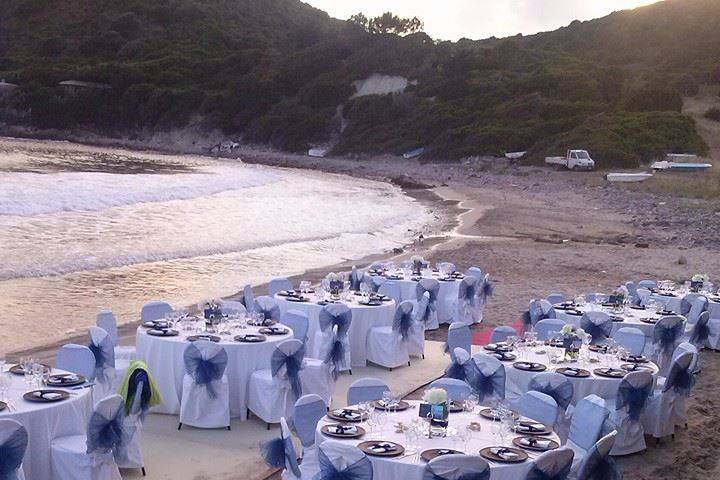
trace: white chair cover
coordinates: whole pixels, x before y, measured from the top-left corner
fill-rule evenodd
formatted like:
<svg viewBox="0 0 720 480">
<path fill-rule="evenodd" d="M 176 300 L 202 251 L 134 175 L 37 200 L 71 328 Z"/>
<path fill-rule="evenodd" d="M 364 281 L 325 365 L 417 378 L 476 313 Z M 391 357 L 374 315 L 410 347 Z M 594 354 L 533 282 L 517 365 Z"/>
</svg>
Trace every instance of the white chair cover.
<svg viewBox="0 0 720 480">
<path fill-rule="evenodd" d="M 172 308 L 170 304 L 166 302 L 162 301 L 150 301 L 143 305 L 141 312 L 141 321 L 147 321 L 164 319 L 166 315 L 172 312 Z"/>
<path fill-rule="evenodd" d="M 393 299 L 398 306 L 402 300 L 402 292 L 399 284 L 395 282 L 385 282 L 380 286 L 378 290 L 378 294 L 384 295 L 389 297 Z"/>
<path fill-rule="evenodd" d="M 426 471 L 423 480 L 464 480 L 468 479 L 477 480 L 489 480 L 491 472 L 490 466 L 488 462 L 479 456 L 475 456 L 458 454 L 439 456 L 428 462 L 425 468 Z"/>
<path fill-rule="evenodd" d="M 542 341 L 548 340 L 551 332 L 559 333 L 565 325 L 565 321 L 558 319 L 544 319 L 539 321 L 535 324 L 534 329 L 538 336 L 538 339 Z"/>
<path fill-rule="evenodd" d="M 515 406 L 518 413 L 523 416 L 544 424 L 550 426 L 555 424 L 558 414 L 558 406 L 555 400 L 549 395 L 536 391 L 529 391 L 525 393 L 516 401 Z"/>
<path fill-rule="evenodd" d="M 242 302 L 237 301 L 225 300 L 220 300 L 220 310 L 223 315 L 232 315 L 236 314 L 241 315 L 246 314 L 247 310 Z"/>
<path fill-rule="evenodd" d="M 609 411 L 605 408 L 603 399 L 595 395 L 589 395 L 578 402 L 573 412 L 567 444 L 575 453 L 575 457 L 573 463 L 575 467 L 581 462 L 589 450 L 601 436 L 603 426 L 609 415 Z"/>
<path fill-rule="evenodd" d="M 581 462 L 577 466 L 576 472 L 578 480 L 622 480 L 623 478 L 614 461 L 610 456 L 616 437 L 616 432 L 613 431 L 608 434 L 597 441 L 591 448 Z"/>
<path fill-rule="evenodd" d="M 392 326 L 380 326 L 372 327 L 368 333 L 366 346 L 367 356 L 367 360 L 377 365 L 392 369 L 410 363 L 407 342 L 403 341 L 399 324 L 394 323 Z"/>
<path fill-rule="evenodd" d="M 490 339 L 490 343 L 505 342 L 509 336 L 517 336 L 517 332 L 512 326 L 500 326 L 493 329 Z"/>
<path fill-rule="evenodd" d="M 373 480 L 373 468 L 372 464 L 365 454 L 356 447 L 336 441 L 326 441 L 321 444 L 319 448 L 320 464 L 320 470 L 317 476 L 311 478 L 314 480 L 330 480 L 338 478 L 350 480 Z"/>
<path fill-rule="evenodd" d="M 56 368 L 81 375 L 90 381 L 93 377 L 95 372 L 95 357 L 90 349 L 86 346 L 74 344 L 68 344 L 61 347 L 58 351 L 56 362 Z"/>
<path fill-rule="evenodd" d="M 560 293 L 554 293 L 547 296 L 546 299 L 550 304 L 554 305 L 562 302 L 565 301 L 565 295 Z"/>
<path fill-rule="evenodd" d="M 672 354 L 679 343 L 681 343 L 684 330 L 685 317 L 678 315 L 669 315 L 661 318 L 655 325 L 653 331 L 653 336 L 654 358 L 655 362 L 660 368 L 661 375 L 667 374 L 672 358 Z"/>
<path fill-rule="evenodd" d="M 95 432 L 89 427 L 87 435 L 75 435 L 56 438 L 52 441 L 50 454 L 54 478 L 80 480 L 123 480 L 114 459 L 113 450 L 105 447 L 94 448 L 88 453 L 92 446 L 104 444 L 96 436 L 100 432 Z M 124 407 L 123 399 L 118 395 L 112 395 L 99 401 L 95 407 L 91 424 L 94 420 L 109 422 L 118 417 Z"/>
<path fill-rule="evenodd" d="M 566 479 L 571 469 L 574 456 L 573 450 L 567 447 L 562 447 L 555 450 L 551 450 L 543 453 L 536 458 L 532 463 L 525 480 L 562 480 Z"/>
<path fill-rule="evenodd" d="M 611 415 L 617 434 L 611 455 L 627 455 L 645 450 L 646 446 L 644 438 L 644 431 L 642 423 L 642 415 L 653 388 L 654 380 L 651 373 L 644 371 L 628 373 L 621 382 L 615 402 L 615 408 Z"/>
<path fill-rule="evenodd" d="M 287 278 L 283 277 L 276 277 L 271 280 L 268 285 L 268 294 L 272 297 L 282 290 L 289 291 L 293 290 L 293 284 Z"/>
<path fill-rule="evenodd" d="M 625 348 L 633 355 L 642 355 L 645 349 L 646 337 L 641 329 L 634 327 L 622 327 L 614 333 L 613 338 L 617 344 Z"/>
<path fill-rule="evenodd" d="M 649 398 L 646 409 L 642 417 L 643 426 L 646 434 L 651 435 L 656 438 L 660 438 L 674 434 L 675 422 L 674 414 L 675 404 L 683 394 L 670 384 L 669 379 L 665 379 L 662 389 L 654 391 L 652 396 Z M 691 376 L 691 367 L 693 360 L 693 354 L 689 351 L 678 356 L 672 363 L 671 371 L 676 368 L 679 371 L 684 371 Z"/>
<path fill-rule="evenodd" d="M 309 326 L 309 320 L 308 316 L 305 312 L 298 310 L 288 310 L 281 318 L 281 323 L 291 328 L 294 334 L 294 338 L 304 343 L 307 341 L 307 337 Z"/>
<path fill-rule="evenodd" d="M 111 310 L 101 310 L 96 316 L 96 326 L 97 326 L 105 330 L 108 334 L 112 341 L 114 346 L 118 346 L 118 334 L 117 321 L 115 316 Z"/>
<path fill-rule="evenodd" d="M 390 390 L 389 386 L 381 380 L 369 377 L 360 379 L 352 383 L 348 389 L 347 394 L 347 405 L 355 405 L 367 401 L 372 401 L 382 399 L 383 393 Z"/>
<path fill-rule="evenodd" d="M 95 358 L 95 369 L 93 378 L 95 385 L 93 388 L 93 398 L 97 400 L 108 396 L 116 391 L 116 377 L 114 347 L 112 340 L 106 331 L 100 327 L 92 326 L 89 329 L 90 342 L 89 347 Z"/>
<path fill-rule="evenodd" d="M 12 419 L 0 419 L 0 478 L 10 480 L 26 480 L 22 468 L 22 461 L 26 452 L 28 443 L 28 433 L 21 423 Z"/>
<path fill-rule="evenodd" d="M 179 419 L 180 424 L 201 428 L 228 428 L 230 424 L 229 391 L 228 381 L 225 371 L 227 364 L 227 354 L 223 347 L 208 341 L 196 341 L 188 346 L 185 351 L 185 368 L 186 372 L 183 378 L 183 387 Z M 214 379 L 205 384 L 198 383 L 198 378 L 193 372 L 195 368 L 191 357 L 196 356 L 198 352 L 202 362 L 215 362 L 220 365 L 218 374 L 220 378 Z"/>
<path fill-rule="evenodd" d="M 322 398 L 315 394 L 309 394 L 302 397 L 295 403 L 293 411 L 292 424 L 292 428 L 300 441 L 302 446 L 302 461 L 300 468 L 303 478 L 312 478 L 309 476 L 319 470 L 317 446 L 315 443 L 315 437 L 318 422 L 325 417 L 327 410 L 327 406 Z"/>
<path fill-rule="evenodd" d="M 453 322 L 448 329 L 446 351 L 452 355 L 456 348 L 461 348 L 470 354 L 471 353 L 472 337 L 472 333 L 469 326 L 467 324 L 459 322 Z"/>
<path fill-rule="evenodd" d="M 481 402 L 486 403 L 495 400 L 501 400 L 505 398 L 506 375 L 505 371 L 505 367 L 496 357 L 483 353 L 473 355 L 472 360 L 475 364 L 477 368 L 477 374 L 474 379 L 470 379 L 470 385 L 473 390 L 478 396 Z"/>
</svg>

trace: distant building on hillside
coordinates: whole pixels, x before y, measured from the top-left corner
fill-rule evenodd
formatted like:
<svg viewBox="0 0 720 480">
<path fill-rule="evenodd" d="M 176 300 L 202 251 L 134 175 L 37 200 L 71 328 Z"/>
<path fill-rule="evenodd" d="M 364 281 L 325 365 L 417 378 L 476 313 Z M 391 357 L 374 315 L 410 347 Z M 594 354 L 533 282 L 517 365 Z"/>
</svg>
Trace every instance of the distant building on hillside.
<svg viewBox="0 0 720 480">
<path fill-rule="evenodd" d="M 4 79 L 0 79 L 0 97 L 7 96 L 11 95 L 18 87 L 18 85 L 11 83 L 6 82 Z"/>
<path fill-rule="evenodd" d="M 112 89 L 111 85 L 102 83 L 82 81 L 76 80 L 65 80 L 67 81 L 62 81 L 57 84 L 66 91 L 70 93 L 75 93 L 80 91 L 89 90 L 108 90 Z"/>
</svg>

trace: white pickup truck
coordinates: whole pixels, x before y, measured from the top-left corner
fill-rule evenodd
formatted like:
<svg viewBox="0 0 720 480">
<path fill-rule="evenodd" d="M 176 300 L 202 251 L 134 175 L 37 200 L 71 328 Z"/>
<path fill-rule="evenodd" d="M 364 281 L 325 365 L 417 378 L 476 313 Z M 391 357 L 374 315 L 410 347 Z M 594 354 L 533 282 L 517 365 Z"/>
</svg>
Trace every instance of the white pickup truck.
<svg viewBox="0 0 720 480">
<path fill-rule="evenodd" d="M 558 167 L 565 167 L 571 170 L 593 170 L 595 166 L 595 163 L 586 150 L 568 150 L 565 157 L 545 157 L 545 163 L 549 165 L 555 165 Z"/>
</svg>

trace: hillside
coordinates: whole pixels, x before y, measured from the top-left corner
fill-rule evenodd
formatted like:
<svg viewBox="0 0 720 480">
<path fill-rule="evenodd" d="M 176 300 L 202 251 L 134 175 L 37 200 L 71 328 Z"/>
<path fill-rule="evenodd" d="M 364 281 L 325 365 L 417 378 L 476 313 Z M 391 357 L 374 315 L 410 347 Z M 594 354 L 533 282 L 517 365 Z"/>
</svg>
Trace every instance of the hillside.
<svg viewBox="0 0 720 480">
<path fill-rule="evenodd" d="M 437 42 L 422 33 L 402 37 L 370 34 L 296 0 L 114 0 L 5 0 L 0 16 L 0 77 L 21 85 L 15 94 L 1 101 L 0 123 L 22 123 L 41 128 L 91 127 L 109 135 L 162 131 L 190 124 L 295 152 L 336 138 L 335 154 L 401 152 L 425 145 L 429 157 L 451 160 L 471 155 L 530 149 L 532 161 L 572 146 L 589 148 L 603 166 L 634 166 L 666 151 L 708 152 L 691 118 L 681 114 L 682 96 L 695 93 L 699 84 L 720 84 L 720 2 L 713 0 L 672 0 L 531 36 L 477 41 Z M 401 95 L 355 97 L 352 83 L 376 73 L 398 75 L 416 81 Z M 69 79 L 106 83 L 112 89 L 88 89 L 68 95 L 57 83 Z"/>
</svg>

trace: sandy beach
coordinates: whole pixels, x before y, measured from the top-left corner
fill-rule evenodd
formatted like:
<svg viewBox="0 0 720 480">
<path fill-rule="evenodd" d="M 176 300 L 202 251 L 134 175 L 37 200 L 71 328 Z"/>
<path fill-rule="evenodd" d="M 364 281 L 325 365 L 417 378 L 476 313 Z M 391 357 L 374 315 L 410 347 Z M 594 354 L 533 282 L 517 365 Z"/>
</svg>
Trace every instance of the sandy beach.
<svg viewBox="0 0 720 480">
<path fill-rule="evenodd" d="M 468 164 L 435 164 L 392 158 L 355 160 L 326 158 L 318 159 L 248 148 L 237 154 L 245 162 L 319 170 L 396 183 L 430 207 L 439 218 L 446 218 L 444 232 L 434 237 L 422 238 L 397 255 L 379 252 L 377 256 L 322 269 L 312 270 L 294 278 L 317 280 L 329 271 L 347 269 L 353 264 L 365 265 L 374 258 L 401 258 L 418 253 L 432 261 L 452 260 L 460 269 L 476 264 L 489 273 L 496 287 L 494 296 L 485 309 L 484 322 L 476 330 L 517 322 L 530 300 L 555 292 L 570 294 L 610 290 L 628 279 L 656 278 L 682 280 L 696 273 L 714 273 L 720 271 L 718 205 L 710 201 L 688 200 L 603 184 L 597 181 L 598 173 L 580 174 L 514 166 L 505 162 L 489 167 L 481 160 Z M 702 355 L 702 372 L 690 406 L 691 429 L 679 431 L 674 441 L 650 447 L 645 454 L 620 458 L 619 462 L 628 479 L 712 478 L 720 474 L 720 467 L 712 456 L 719 437 L 714 409 L 720 386 L 716 377 L 720 368 L 720 357 L 710 351 Z M 36 357 L 53 361 L 57 345 L 32 350 Z M 135 323 L 122 326 L 123 343 L 134 343 Z M 444 340 L 445 330 L 427 334 L 428 340 Z"/>
</svg>

